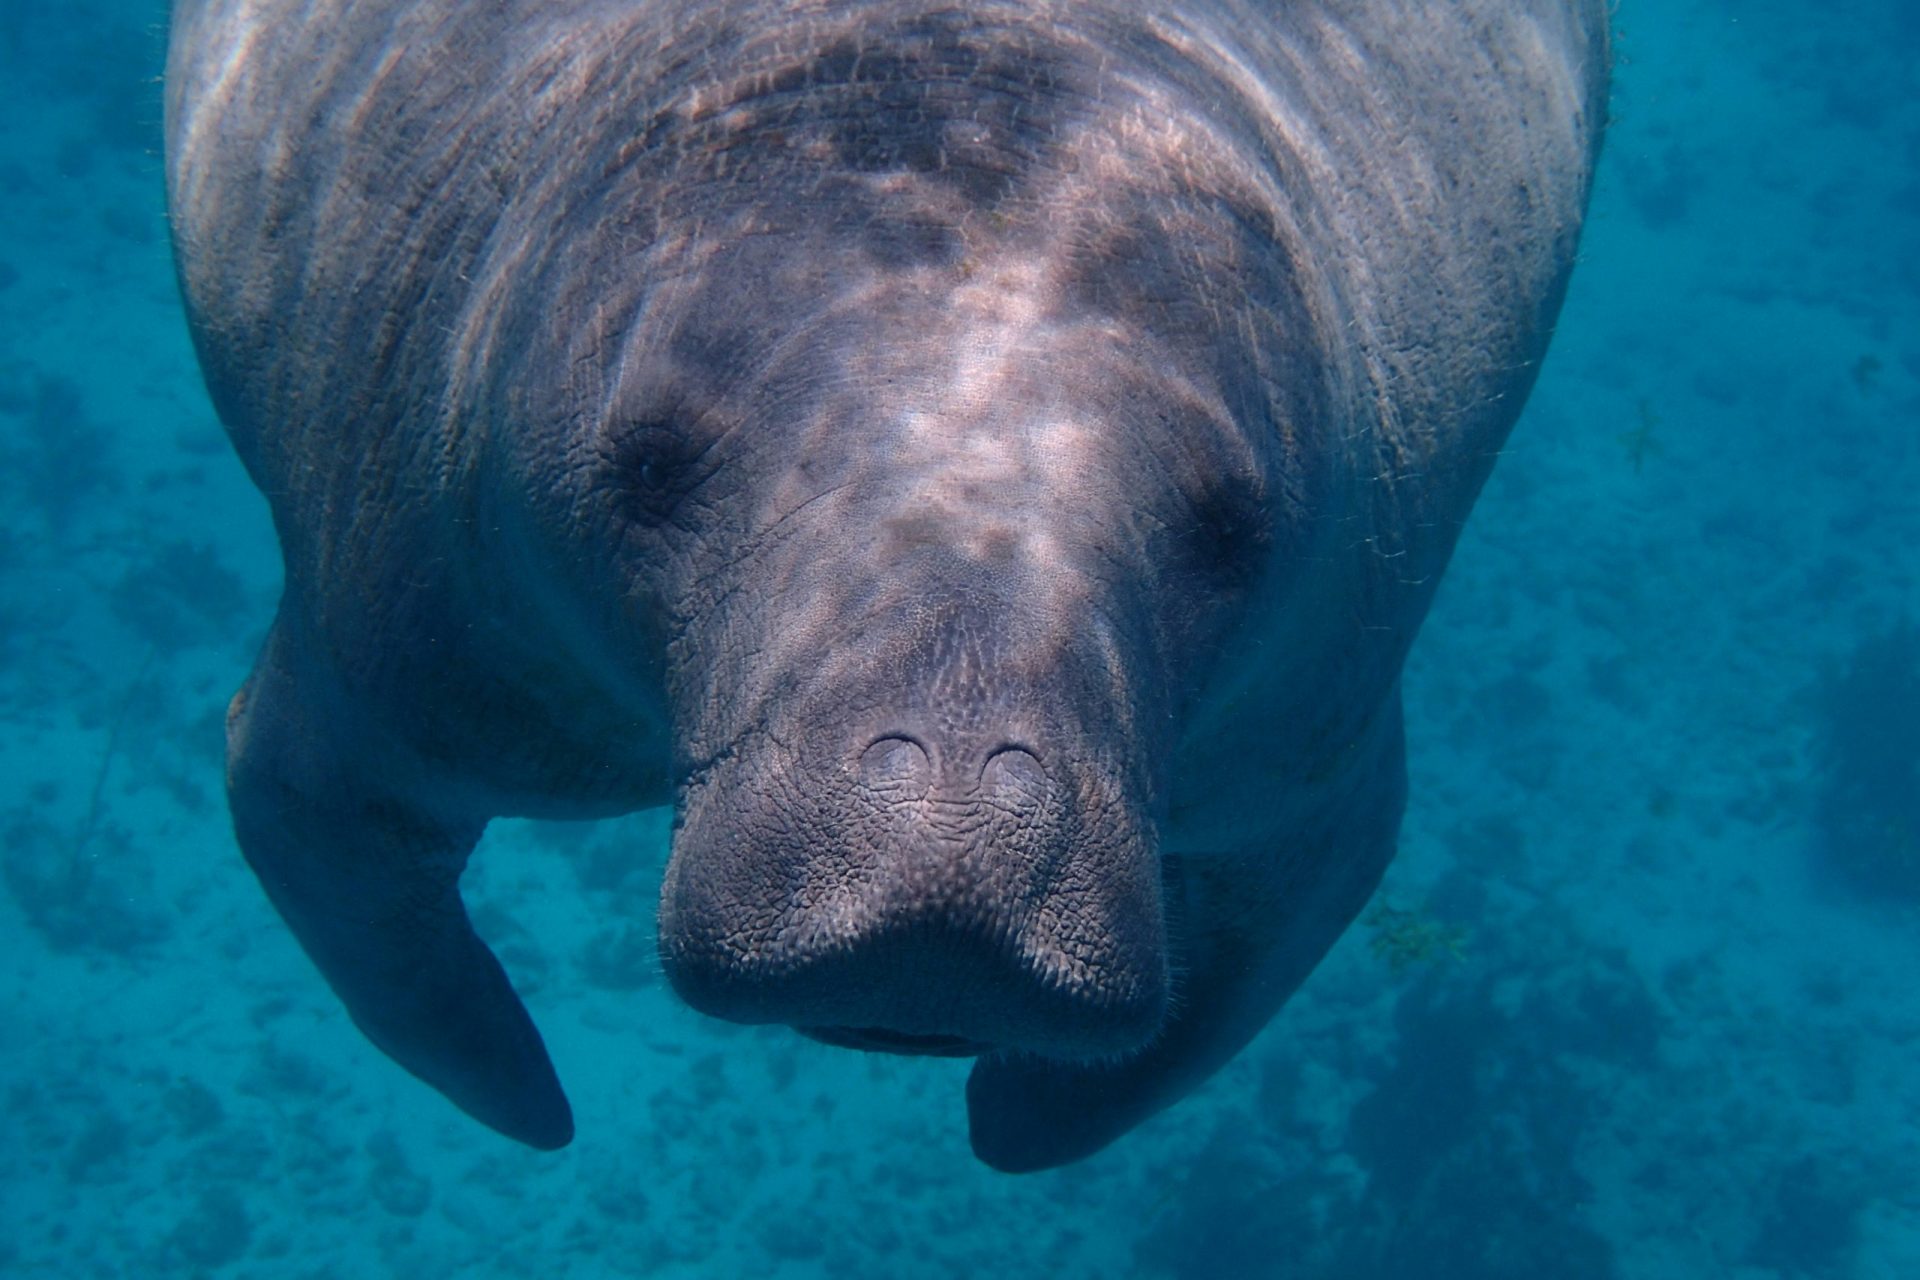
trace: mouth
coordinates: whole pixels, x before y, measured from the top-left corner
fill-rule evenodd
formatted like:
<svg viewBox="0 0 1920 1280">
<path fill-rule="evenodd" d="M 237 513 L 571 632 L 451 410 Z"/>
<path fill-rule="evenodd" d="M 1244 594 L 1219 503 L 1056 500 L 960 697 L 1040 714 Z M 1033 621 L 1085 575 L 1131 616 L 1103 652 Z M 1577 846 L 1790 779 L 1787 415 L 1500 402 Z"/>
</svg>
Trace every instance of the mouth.
<svg viewBox="0 0 1920 1280">
<path fill-rule="evenodd" d="M 871 1052 L 881 1052 L 907 1056 L 972 1057 L 990 1052 L 994 1046 L 956 1036 L 933 1034 L 913 1034 L 881 1028 L 803 1027 L 798 1029 L 804 1034 L 829 1045 Z"/>
</svg>

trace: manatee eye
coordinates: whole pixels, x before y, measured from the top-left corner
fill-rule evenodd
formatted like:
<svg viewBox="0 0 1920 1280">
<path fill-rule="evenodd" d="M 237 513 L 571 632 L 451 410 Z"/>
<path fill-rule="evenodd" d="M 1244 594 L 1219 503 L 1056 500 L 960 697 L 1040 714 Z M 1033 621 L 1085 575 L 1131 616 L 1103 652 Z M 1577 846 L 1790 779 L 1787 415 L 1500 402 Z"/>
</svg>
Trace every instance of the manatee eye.
<svg viewBox="0 0 1920 1280">
<path fill-rule="evenodd" d="M 675 422 L 663 418 L 635 421 L 620 428 L 612 444 L 609 482 L 614 491 L 616 506 L 628 519 L 657 522 L 670 516 L 690 485 L 699 453 Z"/>
<path fill-rule="evenodd" d="M 1250 585 L 1262 570 L 1273 541 L 1271 517 L 1262 493 L 1254 485 L 1228 484 L 1209 488 L 1194 501 L 1186 542 L 1195 566 L 1228 586 L 1238 588 Z"/>
</svg>

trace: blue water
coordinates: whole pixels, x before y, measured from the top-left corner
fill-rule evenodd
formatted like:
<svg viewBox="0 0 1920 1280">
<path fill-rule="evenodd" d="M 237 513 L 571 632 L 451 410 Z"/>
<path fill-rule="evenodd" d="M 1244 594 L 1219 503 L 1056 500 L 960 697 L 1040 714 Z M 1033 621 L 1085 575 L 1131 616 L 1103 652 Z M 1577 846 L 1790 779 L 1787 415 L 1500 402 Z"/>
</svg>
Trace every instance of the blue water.
<svg viewBox="0 0 1920 1280">
<path fill-rule="evenodd" d="M 1892 1280 L 1920 1275 L 1920 634 L 1920 431 L 1920 11 L 1904 1 L 1629 0 L 1620 8 L 1614 118 L 1575 283 L 1546 373 L 1475 516 L 1407 671 L 1413 798 L 1382 914 L 1357 925 L 1270 1030 L 1200 1095 L 1084 1165 L 1022 1179 L 990 1174 L 967 1153 L 959 1063 L 867 1058 L 692 1016 L 659 983 L 650 940 L 665 815 L 587 827 L 499 824 L 467 879 L 476 917 L 533 1004 L 582 1122 L 579 1141 L 556 1156 L 523 1152 L 470 1123 L 363 1044 L 267 906 L 234 850 L 220 790 L 221 710 L 257 647 L 278 586 L 273 534 L 204 397 L 177 305 L 163 223 L 158 119 L 164 7 L 146 0 L 0 1 L 0 846 L 0 1097 L 0 1274 L 25 1276 L 1314 1277 L 1705 1277 Z"/>
</svg>

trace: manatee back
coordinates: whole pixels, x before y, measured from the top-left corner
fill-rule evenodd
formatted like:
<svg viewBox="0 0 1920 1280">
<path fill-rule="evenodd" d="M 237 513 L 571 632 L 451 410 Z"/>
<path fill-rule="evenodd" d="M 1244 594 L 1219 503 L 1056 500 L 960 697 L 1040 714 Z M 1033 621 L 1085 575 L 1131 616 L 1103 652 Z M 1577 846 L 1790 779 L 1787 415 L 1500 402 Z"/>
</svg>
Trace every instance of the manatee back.
<svg viewBox="0 0 1920 1280">
<path fill-rule="evenodd" d="M 309 493 L 343 453 L 385 469 L 446 456 L 451 372 L 477 318 L 466 313 L 475 266 L 502 214 L 538 174 L 588 180 L 582 164 L 602 141 L 582 133 L 633 119 L 629 109 L 571 102 L 585 92 L 635 89 L 597 65 L 614 46 L 683 58 L 735 31 L 806 21 L 792 0 L 721 0 L 701 5 L 569 0 L 483 4 L 454 0 L 184 0 L 175 6 L 167 94 L 169 190 L 182 283 L 211 392 L 243 458 L 275 501 L 336 511 L 354 480 Z M 1115 32 L 1151 62 L 1185 61 L 1204 73 L 1232 130 L 1254 137 L 1274 207 L 1332 275 L 1353 328 L 1354 377 L 1380 428 L 1381 473 L 1428 479 L 1398 486 L 1390 499 L 1418 519 L 1471 499 L 1536 367 L 1564 287 L 1604 113 L 1607 42 L 1604 0 L 1322 0 L 1196 0 L 1147 10 L 1106 0 L 1011 6 L 1034 20 Z M 701 73 L 663 65 L 646 71 L 656 81 Z M 895 1 L 861 6 L 883 15 L 913 7 Z"/>
<path fill-rule="evenodd" d="M 1589 194 L 1593 163 L 1605 122 L 1609 43 L 1605 0 L 1338 0 L 1316 5 L 1224 0 L 1212 14 L 1224 58 L 1245 60 L 1226 71 L 1263 105 L 1293 200 L 1349 309 L 1359 421 L 1375 433 L 1375 456 L 1360 460 L 1373 477 L 1374 532 L 1387 549 L 1411 553 L 1410 577 L 1436 574 L 1531 385 L 1562 300 Z"/>
<path fill-rule="evenodd" d="M 415 452 L 431 456 L 449 332 L 465 294 L 462 273 L 474 260 L 500 196 L 487 185 L 501 156 L 485 144 L 503 107 L 493 91 L 501 8 L 487 5 L 189 0 L 174 7 L 166 98 L 168 187 L 178 268 L 194 336 L 211 393 L 243 459 L 277 507 L 337 503 L 360 477 L 341 477 L 338 461 L 389 470 Z"/>
</svg>

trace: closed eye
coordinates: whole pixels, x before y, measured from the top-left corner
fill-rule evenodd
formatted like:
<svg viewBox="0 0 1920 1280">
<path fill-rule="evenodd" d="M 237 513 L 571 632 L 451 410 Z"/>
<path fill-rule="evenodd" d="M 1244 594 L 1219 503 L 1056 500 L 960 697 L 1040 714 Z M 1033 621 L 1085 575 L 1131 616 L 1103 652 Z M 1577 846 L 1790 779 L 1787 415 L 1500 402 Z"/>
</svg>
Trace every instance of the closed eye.
<svg viewBox="0 0 1920 1280">
<path fill-rule="evenodd" d="M 605 481 L 613 488 L 616 507 L 627 519 L 650 522 L 665 521 L 699 477 L 702 450 L 677 423 L 666 419 L 645 419 L 617 427 L 607 449 L 608 474 Z"/>
<path fill-rule="evenodd" d="M 1273 543 L 1271 512 L 1255 486 L 1236 484 L 1211 488 L 1195 501 L 1185 539 L 1188 553 L 1196 567 L 1230 586 L 1249 585 L 1264 567 Z"/>
</svg>

